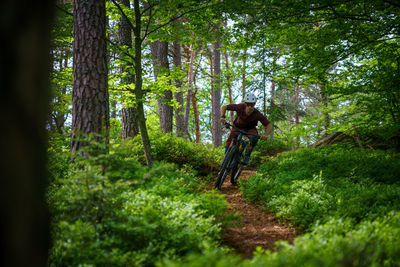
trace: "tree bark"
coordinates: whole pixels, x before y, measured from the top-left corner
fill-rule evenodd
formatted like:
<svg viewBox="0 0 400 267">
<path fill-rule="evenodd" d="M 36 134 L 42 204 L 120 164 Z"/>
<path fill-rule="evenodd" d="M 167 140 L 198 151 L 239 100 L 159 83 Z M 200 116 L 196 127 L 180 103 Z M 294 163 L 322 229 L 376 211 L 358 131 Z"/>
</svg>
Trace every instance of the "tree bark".
<svg viewBox="0 0 400 267">
<path fill-rule="evenodd" d="M 182 81 L 178 79 L 175 80 L 175 85 L 179 91 L 175 93 L 175 98 L 179 106 L 175 111 L 176 131 L 177 136 L 179 137 L 183 137 L 187 135 L 188 131 L 187 127 L 185 127 L 184 105 L 183 96 L 182 85 Z M 173 44 L 173 63 L 177 70 L 181 71 L 182 67 L 182 59 L 181 46 L 178 41 L 174 41 Z"/>
<path fill-rule="evenodd" d="M 226 79 L 227 79 L 228 90 L 228 94 L 229 104 L 233 104 L 232 95 L 231 81 L 231 77 L 229 73 L 230 72 L 230 68 L 228 54 L 226 48 L 224 49 L 225 61 L 226 67 L 228 74 Z M 230 123 L 233 124 L 234 119 L 234 115 L 233 111 L 230 111 Z"/>
<path fill-rule="evenodd" d="M 194 90 L 192 96 L 192 100 L 193 110 L 195 122 L 195 131 L 196 143 L 200 143 L 201 141 L 200 123 L 199 114 L 197 103 L 197 94 L 198 90 L 196 84 L 196 72 L 193 77 L 193 86 Z"/>
<path fill-rule="evenodd" d="M 214 65 L 212 52 L 210 51 L 209 57 L 210 65 L 210 69 L 211 87 L 211 111 L 209 121 L 210 129 L 211 127 L 211 133 L 213 137 L 214 135 L 213 130 L 214 132 L 213 123 L 214 105 L 213 106 L 214 100 L 213 101 L 214 95 L 214 87 L 215 87 L 213 82 L 214 78 Z"/>
<path fill-rule="evenodd" d="M 49 112 L 50 91 L 49 80 L 50 58 L 50 27 L 53 15 L 54 1 L 17 1 L 7 0 L 2 2 L 0 13 L 2 20 L 0 29 L 2 38 L 4 38 L 3 47 L 4 51 L 0 55 L 1 68 L 0 75 L 0 83 L 2 87 L 3 100 L 0 106 L 0 113 L 2 129 L 0 135 L 1 158 L 0 163 L 0 212 L 1 216 L 0 231 L 1 241 L 0 266 L 47 266 L 47 260 L 50 236 L 49 217 L 45 194 L 48 182 L 48 173 L 46 166 L 47 145 L 46 124 Z"/>
<path fill-rule="evenodd" d="M 294 110 L 295 124 L 296 126 L 300 123 L 299 114 L 298 116 L 299 101 L 300 103 L 299 96 L 299 89 L 300 89 L 298 85 L 296 84 L 294 85 L 295 93 L 294 104 Z M 296 146 L 299 147 L 300 145 L 300 140 L 299 136 L 296 136 Z"/>
<path fill-rule="evenodd" d="M 320 86 L 320 91 L 322 100 L 322 104 L 324 108 L 323 112 L 323 116 L 324 120 L 323 125 L 324 131 L 325 129 L 323 136 L 326 136 L 328 133 L 328 129 L 330 125 L 330 118 L 328 110 L 327 111 L 328 105 L 328 98 L 325 91 L 325 86 L 323 85 Z"/>
<path fill-rule="evenodd" d="M 244 53 L 243 61 L 242 72 L 242 99 L 244 100 L 246 92 L 246 86 L 245 88 L 246 84 L 245 85 L 246 77 L 246 68 L 247 54 L 247 50 L 245 50 Z"/>
<path fill-rule="evenodd" d="M 271 105 L 270 103 L 271 113 L 273 114 L 276 107 L 275 100 L 275 93 L 276 81 L 273 79 L 271 82 L 271 92 L 270 90 L 271 98 Z M 270 133 L 270 138 L 273 139 L 274 137 L 274 127 L 273 127 Z"/>
<path fill-rule="evenodd" d="M 220 121 L 221 97 L 220 64 L 220 42 L 216 41 L 213 45 L 213 56 L 214 74 L 212 82 L 214 86 L 212 102 L 212 126 L 213 130 L 212 141 L 215 147 L 218 147 L 222 145 L 222 131 Z"/>
<path fill-rule="evenodd" d="M 144 94 L 142 88 L 142 51 L 141 47 L 142 43 L 141 32 L 141 21 L 140 0 L 134 0 L 135 24 L 134 33 L 135 55 L 135 63 L 134 61 L 135 69 L 135 93 L 137 104 L 137 118 L 144 148 L 144 152 L 146 157 L 147 165 L 151 167 L 153 165 L 153 161 L 150 142 L 147 130 L 143 104 L 144 100 Z"/>
<path fill-rule="evenodd" d="M 154 75 L 156 80 L 160 74 L 169 72 L 168 51 L 168 42 L 162 41 L 156 41 L 150 44 L 151 51 L 153 58 Z M 170 104 L 172 100 L 172 92 L 169 90 L 164 90 L 160 95 L 158 102 L 158 110 L 161 130 L 166 133 L 172 132 L 172 127 L 173 109 Z"/>
<path fill-rule="evenodd" d="M 129 138 L 135 137 L 139 132 L 136 118 L 137 114 L 136 108 L 130 104 L 127 106 L 123 103 L 122 114 L 122 135 L 124 139 Z M 119 30 L 119 45 L 124 46 L 128 48 L 132 48 L 132 33 L 130 25 L 126 17 L 122 15 L 120 19 Z M 133 74 L 129 73 L 129 69 L 132 68 L 133 63 L 126 66 L 122 66 L 120 70 L 121 74 L 124 74 L 124 78 L 122 79 L 122 83 L 127 84 L 134 84 L 135 80 Z M 121 4 L 129 8 L 130 6 L 130 0 L 120 0 Z M 127 101 L 128 103 L 132 103 L 132 101 Z M 131 93 L 134 94 L 133 90 Z M 126 90 L 131 90 L 130 88 Z"/>
<path fill-rule="evenodd" d="M 74 40 L 73 71 L 72 120 L 71 152 L 75 152 L 82 148 L 85 143 L 76 139 L 82 136 L 84 137 L 93 133 L 99 134 L 94 139 L 98 141 L 107 141 L 108 137 L 109 119 L 109 100 L 107 80 L 107 61 L 106 40 L 106 20 L 105 1 L 94 1 L 90 4 L 79 0 L 74 0 Z"/>
<path fill-rule="evenodd" d="M 194 63 L 196 56 L 196 52 L 194 49 L 192 44 L 189 49 L 189 62 L 188 81 L 188 85 L 189 85 L 186 98 L 185 113 L 184 121 L 187 134 L 189 137 L 189 129 L 188 131 L 189 125 L 190 109 L 190 105 L 192 101 L 192 97 L 194 86 L 193 88 L 194 78 Z"/>
</svg>

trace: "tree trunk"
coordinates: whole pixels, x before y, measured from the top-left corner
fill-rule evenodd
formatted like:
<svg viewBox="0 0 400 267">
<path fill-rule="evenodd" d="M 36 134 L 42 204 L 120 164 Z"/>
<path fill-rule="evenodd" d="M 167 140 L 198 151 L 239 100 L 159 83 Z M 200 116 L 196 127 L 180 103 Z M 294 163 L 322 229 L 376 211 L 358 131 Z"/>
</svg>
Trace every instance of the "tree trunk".
<svg viewBox="0 0 400 267">
<path fill-rule="evenodd" d="M 55 118 L 55 126 L 59 134 L 60 133 L 64 133 L 64 126 L 66 118 L 66 114 L 60 111 L 57 111 Z M 63 97 L 66 93 L 67 91 L 67 87 L 66 85 L 61 87 L 61 94 L 57 99 L 57 106 L 61 106 L 59 105 L 65 106 L 65 100 L 64 102 Z M 63 67 L 61 63 L 60 65 L 60 70 L 67 68 L 68 68 L 68 58 L 65 58 L 64 62 L 63 63 Z"/>
<path fill-rule="evenodd" d="M 295 94 L 294 105 L 295 103 L 294 110 L 295 124 L 297 127 L 300 122 L 299 115 L 298 116 L 299 100 L 299 87 L 296 83 L 294 86 L 295 92 Z M 296 136 L 296 146 L 299 147 L 300 145 L 300 140 L 299 136 Z"/>
<path fill-rule="evenodd" d="M 187 133 L 188 137 L 189 135 L 189 129 L 188 131 L 189 126 L 190 108 L 190 104 L 192 100 L 193 87 L 194 79 L 194 73 L 193 71 L 194 67 L 194 63 L 196 56 L 196 52 L 193 48 L 193 45 L 191 45 L 189 51 L 190 54 L 189 59 L 188 83 L 189 87 L 188 88 L 186 99 L 185 112 L 184 123 L 185 121 L 185 129 Z"/>
<path fill-rule="evenodd" d="M 48 172 L 46 167 L 47 149 L 46 121 L 48 117 L 48 112 L 50 96 L 49 75 L 50 60 L 49 56 L 51 23 L 53 15 L 54 1 L 15 1 L 7 0 L 2 2 L 3 8 L 0 9 L 0 15 L 3 19 L 1 23 L 1 35 L 4 39 L 3 46 L 4 51 L 0 55 L 0 60 L 2 67 L 0 74 L 0 83 L 2 87 L 3 100 L 0 106 L 0 113 L 2 129 L 0 135 L 1 158 L 0 163 L 0 212 L 1 216 L 0 231 L 1 241 L 0 266 L 47 266 L 50 236 L 49 218 L 45 193 L 48 182 Z"/>
<path fill-rule="evenodd" d="M 212 123 L 213 133 L 212 140 L 215 147 L 218 147 L 222 145 L 222 132 L 220 120 L 221 97 L 220 64 L 220 42 L 216 41 L 213 45 L 213 50 L 214 58 L 213 56 L 214 66 L 214 71 L 213 82 L 214 86 L 212 108 L 213 106 Z"/>
<path fill-rule="evenodd" d="M 197 94 L 198 90 L 196 86 L 196 75 L 194 75 L 193 80 L 194 91 L 192 95 L 192 100 L 193 110 L 195 122 L 195 131 L 196 143 L 200 143 L 201 141 L 200 123 L 199 114 L 197 103 Z"/>
<path fill-rule="evenodd" d="M 276 106 L 275 101 L 275 91 L 276 81 L 273 79 L 271 82 L 271 92 L 270 90 L 271 98 L 271 103 L 270 106 L 272 115 L 273 113 L 274 115 Z M 274 137 L 274 126 L 271 130 L 270 134 L 270 138 L 273 139 Z"/>
<path fill-rule="evenodd" d="M 262 81 L 263 99 L 263 113 L 265 116 L 266 112 L 266 74 L 265 57 L 266 57 L 265 52 L 265 45 L 263 41 L 262 59 L 262 68 L 263 76 Z"/>
<path fill-rule="evenodd" d="M 76 152 L 86 144 L 76 139 L 92 133 L 102 134 L 103 137 L 95 136 L 96 141 L 107 141 L 108 137 L 109 119 L 109 99 L 107 81 L 107 68 L 106 33 L 106 24 L 105 1 L 95 1 L 90 4 L 78 0 L 74 0 L 74 35 L 73 76 L 72 115 L 72 128 L 71 151 Z"/>
<path fill-rule="evenodd" d="M 246 92 L 246 68 L 247 54 L 247 50 L 245 50 L 244 53 L 243 61 L 242 72 L 242 99 L 244 100 Z"/>
<path fill-rule="evenodd" d="M 140 0 L 134 0 L 135 24 L 134 33 L 135 55 L 135 60 L 134 64 L 135 68 L 135 82 L 136 82 L 134 91 L 136 96 L 137 106 L 137 118 L 144 148 L 144 152 L 146 157 L 147 165 L 151 167 L 153 165 L 153 161 L 150 142 L 147 130 L 143 104 L 144 100 L 144 94 L 142 88 L 142 53 L 141 46 L 142 42 L 141 33 L 141 21 Z"/>
<path fill-rule="evenodd" d="M 232 96 L 231 79 L 231 77 L 229 73 L 230 72 L 230 68 L 228 54 L 226 48 L 224 49 L 225 61 L 227 72 L 228 74 L 226 80 L 227 78 L 228 90 L 228 94 L 229 104 L 231 104 L 233 103 Z M 234 119 L 234 115 L 233 111 L 230 111 L 230 123 L 233 124 Z"/>
<path fill-rule="evenodd" d="M 328 105 L 328 98 L 325 91 L 325 86 L 321 84 L 320 89 L 322 101 L 322 104 L 324 108 L 323 111 L 324 123 L 323 121 L 324 135 L 322 136 L 326 136 L 328 134 L 328 130 L 330 123 L 330 119 L 328 109 L 327 111 Z"/>
<path fill-rule="evenodd" d="M 210 70 L 211 86 L 211 95 L 210 93 L 211 99 L 211 111 L 209 120 L 209 124 L 211 129 L 211 133 L 213 137 L 214 135 L 213 130 L 214 132 L 213 123 L 214 105 L 213 106 L 214 98 L 214 87 L 215 87 L 213 82 L 214 78 L 214 65 L 212 53 L 211 51 L 209 55 L 210 66 Z"/>
<path fill-rule="evenodd" d="M 129 138 L 136 136 L 139 132 L 136 116 L 137 112 L 135 108 L 131 104 L 127 104 L 131 106 L 126 106 L 126 104 L 123 104 L 122 113 L 122 135 L 124 139 Z M 120 19 L 119 32 L 119 45 L 124 46 L 128 48 L 132 48 L 132 35 L 131 28 L 128 21 L 126 17 L 122 15 Z M 124 84 L 134 84 L 134 75 L 129 73 L 129 70 L 132 66 L 132 64 L 128 64 L 127 66 L 121 67 L 120 72 L 126 76 L 120 81 Z M 121 4 L 129 8 L 130 6 L 130 0 L 120 0 Z M 129 87 L 127 87 L 127 90 L 131 90 Z M 128 103 L 132 103 L 132 101 L 127 101 Z M 133 90 L 131 93 L 134 94 Z"/>
<path fill-rule="evenodd" d="M 168 43 L 164 41 L 156 41 L 150 44 L 151 51 L 153 58 L 154 75 L 156 80 L 160 74 L 169 72 L 168 51 Z M 158 110 L 160 122 L 161 130 L 166 133 L 172 132 L 172 127 L 173 109 L 170 104 L 172 100 L 172 93 L 170 90 L 166 90 L 162 92 L 158 101 Z"/>
<path fill-rule="evenodd" d="M 178 137 L 183 137 L 188 134 L 187 133 L 188 131 L 187 127 L 185 128 L 184 104 L 183 97 L 182 85 L 182 81 L 178 79 L 175 80 L 175 85 L 179 91 L 175 93 L 175 98 L 179 106 L 175 111 L 176 131 Z M 177 70 L 181 71 L 182 67 L 182 59 L 181 46 L 178 41 L 174 41 L 173 44 L 173 63 Z"/>
</svg>

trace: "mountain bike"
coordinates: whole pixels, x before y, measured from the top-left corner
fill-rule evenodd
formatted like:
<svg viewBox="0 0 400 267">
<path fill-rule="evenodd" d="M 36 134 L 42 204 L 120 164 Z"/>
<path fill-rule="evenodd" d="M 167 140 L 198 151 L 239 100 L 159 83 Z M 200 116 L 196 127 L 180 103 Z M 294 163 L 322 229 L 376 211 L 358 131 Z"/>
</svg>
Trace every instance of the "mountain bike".
<svg viewBox="0 0 400 267">
<path fill-rule="evenodd" d="M 243 138 L 244 135 L 249 139 L 248 135 L 256 140 L 260 139 L 260 136 L 252 134 L 240 129 L 233 125 L 226 123 L 225 127 L 229 129 L 230 127 L 235 129 L 239 133 L 238 137 L 234 138 L 231 144 L 227 150 L 224 158 L 221 165 L 221 169 L 218 176 L 215 186 L 217 188 L 220 190 L 225 179 L 231 171 L 231 184 L 236 185 L 239 177 L 242 171 L 242 167 L 243 153 L 250 141 Z"/>
</svg>

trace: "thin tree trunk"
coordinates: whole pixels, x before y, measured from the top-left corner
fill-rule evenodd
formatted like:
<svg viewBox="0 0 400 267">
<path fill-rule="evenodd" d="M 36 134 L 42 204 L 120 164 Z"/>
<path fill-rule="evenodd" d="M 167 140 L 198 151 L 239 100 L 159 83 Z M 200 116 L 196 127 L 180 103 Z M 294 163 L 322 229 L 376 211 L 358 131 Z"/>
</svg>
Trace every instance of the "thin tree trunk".
<svg viewBox="0 0 400 267">
<path fill-rule="evenodd" d="M 213 134 L 212 138 L 214 146 L 218 147 L 222 145 L 222 131 L 220 121 L 221 97 L 221 83 L 220 78 L 221 80 L 220 74 L 221 76 L 220 67 L 220 42 L 216 41 L 213 45 L 213 51 L 214 57 L 213 56 L 214 65 L 214 77 L 213 82 L 214 86 L 213 95 L 213 101 L 212 105 L 213 107 L 212 122 Z"/>
<path fill-rule="evenodd" d="M 243 62 L 242 71 L 242 99 L 244 100 L 246 92 L 246 69 L 247 53 L 247 48 L 244 52 Z"/>
<path fill-rule="evenodd" d="M 55 118 L 55 126 L 59 134 L 60 133 L 64 133 L 64 126 L 66 118 L 66 114 L 60 111 L 58 111 Z M 65 86 L 62 86 L 61 91 L 61 96 L 58 97 L 57 102 L 57 106 L 63 105 L 64 107 L 65 103 L 65 102 L 62 97 L 66 94 L 67 88 L 66 84 Z M 64 58 L 66 59 L 63 62 L 63 66 L 60 65 L 60 70 L 68 67 L 68 58 Z"/>
<path fill-rule="evenodd" d="M 212 136 L 214 136 L 213 120 L 214 108 L 214 104 L 213 106 L 214 100 L 214 87 L 215 87 L 213 82 L 214 78 L 214 65 L 212 53 L 210 53 L 209 57 L 210 65 L 210 69 L 211 87 L 211 95 L 210 93 L 211 99 L 211 106 L 210 121 L 210 125 Z"/>
<path fill-rule="evenodd" d="M 46 166 L 47 145 L 46 122 L 48 115 L 50 95 L 49 77 L 50 57 L 50 27 L 53 15 L 54 1 L 3 1 L 0 16 L 3 20 L 0 29 L 3 40 L 3 51 L 0 56 L 1 67 L 0 80 L 3 100 L 0 109 L 1 124 L 0 143 L 2 157 L 0 161 L 0 212 L 1 216 L 0 231 L 1 241 L 0 266 L 47 266 L 50 236 L 50 223 L 47 205 L 46 190 L 48 183 L 48 172 Z"/>
<path fill-rule="evenodd" d="M 273 79 L 271 82 L 271 92 L 270 90 L 271 98 L 271 113 L 273 114 L 275 111 L 276 106 L 275 103 L 275 91 L 276 81 Z M 273 127 L 270 133 L 270 138 L 273 139 L 274 137 L 274 129 Z"/>
<path fill-rule="evenodd" d="M 229 104 L 233 104 L 232 95 L 231 77 L 229 73 L 230 72 L 230 68 L 228 54 L 226 48 L 224 50 L 225 59 L 225 63 L 228 75 L 227 76 L 228 93 Z M 230 123 L 233 124 L 234 119 L 234 115 L 233 111 L 230 111 Z"/>
<path fill-rule="evenodd" d="M 328 133 L 328 129 L 330 125 L 330 119 L 328 109 L 327 111 L 328 105 L 328 98 L 325 91 L 325 87 L 326 86 L 322 85 L 320 87 L 321 96 L 322 100 L 322 104 L 324 108 L 323 112 L 324 122 L 323 126 L 325 131 L 324 130 L 324 135 L 325 137 Z"/>
<path fill-rule="evenodd" d="M 139 132 L 137 121 L 137 112 L 135 107 L 129 104 L 131 106 L 124 106 L 127 105 L 123 103 L 122 114 L 122 135 L 124 139 L 129 138 L 136 136 Z M 132 33 L 131 28 L 127 19 L 125 16 L 121 16 L 120 20 L 119 31 L 119 45 L 125 46 L 129 49 L 132 48 Z M 127 85 L 135 83 L 135 79 L 133 75 L 129 73 L 128 69 L 132 67 L 133 64 L 129 64 L 120 69 L 121 74 L 125 74 L 125 76 L 122 80 L 122 83 Z M 130 6 L 130 0 L 120 0 L 121 4 L 129 8 Z M 129 93 L 135 93 L 127 86 L 127 90 L 132 91 Z M 127 101 L 128 103 L 132 103 L 132 101 Z"/>
<path fill-rule="evenodd" d="M 155 79 L 162 73 L 166 73 L 169 75 L 168 49 L 168 43 L 164 41 L 156 41 L 150 44 L 151 51 L 153 58 L 153 63 Z M 166 90 L 162 92 L 158 101 L 158 110 L 160 122 L 161 130 L 166 133 L 172 132 L 172 127 L 173 109 L 170 104 L 172 100 L 172 93 L 170 90 Z"/>
<path fill-rule="evenodd" d="M 175 80 L 175 85 L 179 91 L 175 93 L 175 98 L 179 105 L 179 107 L 175 110 L 176 132 L 178 137 L 184 137 L 187 133 L 187 128 L 185 128 L 184 102 L 183 100 L 182 81 L 178 79 Z M 183 69 L 182 68 L 182 59 L 181 46 L 178 41 L 174 41 L 173 44 L 173 60 L 174 66 L 179 70 Z"/>
<path fill-rule="evenodd" d="M 142 42 L 141 33 L 141 23 L 140 0 L 134 0 L 135 22 L 134 34 L 135 54 L 135 88 L 135 92 L 137 104 L 137 118 L 144 148 L 144 152 L 146 157 L 147 165 L 151 167 L 153 163 L 150 140 L 149 139 L 147 130 L 143 104 L 144 100 L 144 94 L 142 88 L 143 84 L 142 77 L 142 61 L 141 46 Z"/>
<path fill-rule="evenodd" d="M 192 100 L 193 86 L 194 76 L 193 71 L 194 63 L 196 55 L 196 51 L 193 49 L 193 45 L 191 45 L 189 49 L 190 54 L 189 61 L 188 81 L 189 86 L 188 89 L 186 98 L 185 113 L 184 121 L 185 123 L 185 129 L 188 136 L 189 136 L 189 129 L 188 131 L 190 112 L 190 104 Z"/>
<path fill-rule="evenodd" d="M 299 87 L 296 83 L 294 88 L 295 90 L 295 96 L 294 103 L 295 103 L 294 110 L 295 124 L 297 127 L 300 122 L 298 113 L 299 103 Z M 300 145 L 300 140 L 299 136 L 296 136 L 296 146 L 299 147 Z"/>
<path fill-rule="evenodd" d="M 262 60 L 262 66 L 263 76 L 262 80 L 263 98 L 263 113 L 266 114 L 266 72 L 265 67 L 266 69 L 265 62 L 265 46 L 263 41 Z"/>
<path fill-rule="evenodd" d="M 105 1 L 95 1 L 90 5 L 83 4 L 78 0 L 74 0 L 74 44 L 73 67 L 74 79 L 73 83 L 72 126 L 71 151 L 76 152 L 86 144 L 78 139 L 81 135 L 85 136 L 92 133 L 101 134 L 94 137 L 98 141 L 107 141 L 108 137 L 109 119 L 109 100 L 107 80 L 107 65 L 106 36 L 106 26 Z"/>
<path fill-rule="evenodd" d="M 194 114 L 195 125 L 195 129 L 196 143 L 200 143 L 201 141 L 200 122 L 199 113 L 197 103 L 197 95 L 198 89 L 196 85 L 196 80 L 198 67 L 197 69 L 193 76 L 193 85 L 194 91 L 192 97 L 193 110 Z"/>
</svg>

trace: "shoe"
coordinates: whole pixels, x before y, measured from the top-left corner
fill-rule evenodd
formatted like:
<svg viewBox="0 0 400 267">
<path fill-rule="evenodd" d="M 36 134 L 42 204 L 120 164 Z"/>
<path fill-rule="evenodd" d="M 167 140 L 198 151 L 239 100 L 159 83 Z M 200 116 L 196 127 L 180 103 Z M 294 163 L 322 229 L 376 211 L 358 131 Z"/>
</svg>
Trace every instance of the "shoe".
<svg viewBox="0 0 400 267">
<path fill-rule="evenodd" d="M 247 156 L 246 154 L 242 162 L 243 165 L 248 165 L 250 161 L 250 155 L 247 154 Z"/>
</svg>

